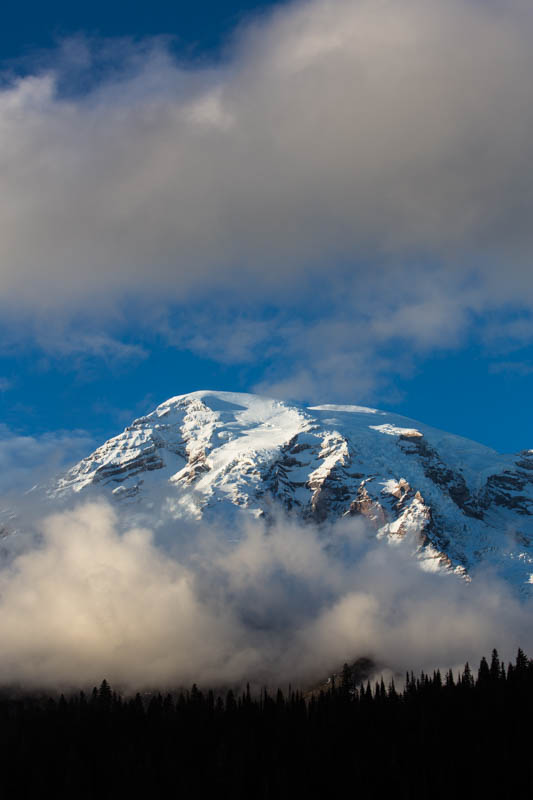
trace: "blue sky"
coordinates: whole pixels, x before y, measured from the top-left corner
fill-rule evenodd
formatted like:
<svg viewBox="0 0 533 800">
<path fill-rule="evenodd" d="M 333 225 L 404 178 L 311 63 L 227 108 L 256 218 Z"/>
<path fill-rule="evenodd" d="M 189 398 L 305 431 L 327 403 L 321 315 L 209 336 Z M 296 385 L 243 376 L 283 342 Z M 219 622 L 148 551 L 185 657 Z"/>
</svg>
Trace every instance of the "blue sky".
<svg viewBox="0 0 533 800">
<path fill-rule="evenodd" d="M 0 40 L 3 71 L 0 104 L 3 189 L 0 288 L 1 319 L 0 398 L 5 437 L 84 431 L 98 443 L 169 396 L 203 388 L 255 391 L 311 402 L 363 403 L 393 410 L 509 452 L 533 446 L 529 399 L 533 388 L 532 177 L 530 16 L 518 1 L 500 9 L 476 2 L 403 0 L 399 3 L 348 2 L 175 4 L 155 3 L 30 4 L 5 10 Z"/>
<path fill-rule="evenodd" d="M 176 52 L 188 56 L 209 57 L 224 48 L 228 37 L 251 14 L 259 13 L 277 3 L 239 2 L 232 0 L 205 0 L 196 3 L 172 2 L 165 0 L 154 0 L 150 3 L 134 0 L 110 1 L 99 0 L 89 3 L 79 4 L 63 1 L 52 0 L 46 4 L 31 2 L 25 5 L 10 4 L 4 11 L 0 42 L 3 61 L 15 60 L 39 50 L 52 48 L 65 37 L 80 34 L 114 37 L 130 36 L 137 38 L 166 35 L 174 38 Z"/>
</svg>

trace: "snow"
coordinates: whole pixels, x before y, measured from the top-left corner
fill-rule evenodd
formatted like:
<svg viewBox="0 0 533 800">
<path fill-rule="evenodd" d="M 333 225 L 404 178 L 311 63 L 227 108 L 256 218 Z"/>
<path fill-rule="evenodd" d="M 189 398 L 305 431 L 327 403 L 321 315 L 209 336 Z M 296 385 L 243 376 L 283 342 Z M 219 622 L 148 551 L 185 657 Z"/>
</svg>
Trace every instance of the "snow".
<svg viewBox="0 0 533 800">
<path fill-rule="evenodd" d="M 518 531 L 522 541 L 533 540 L 533 516 L 512 510 L 513 497 L 533 502 L 533 472 L 518 468 L 519 456 L 503 455 L 485 446 L 392 413 L 355 405 L 324 405 L 305 407 L 258 395 L 207 390 L 170 398 L 88 456 L 48 489 L 49 501 L 56 505 L 81 492 L 104 492 L 115 498 L 124 516 L 157 527 L 169 519 L 230 518 L 237 512 L 256 517 L 270 513 L 273 500 L 305 519 L 315 519 L 322 524 L 350 514 L 351 505 L 365 488 L 369 502 L 382 511 L 370 520 L 378 535 L 395 544 L 408 534 L 425 542 L 418 556 L 424 569 L 441 570 L 446 556 L 452 569 L 469 570 L 482 559 L 504 573 L 515 585 L 530 583 L 531 563 L 518 555 L 526 551 L 529 560 L 533 553 L 504 531 Z M 512 488 L 504 494 L 510 508 L 493 500 L 488 479 L 516 475 L 522 488 Z M 481 518 L 468 514 L 448 486 L 451 474 L 456 485 L 464 487 Z"/>
<path fill-rule="evenodd" d="M 403 428 L 386 422 L 385 424 L 376 426 L 368 426 L 372 429 L 388 435 L 396 436 L 419 437 L 424 436 L 417 429 L 411 428 Z"/>
<path fill-rule="evenodd" d="M 340 405 L 324 404 L 326 405 L 311 406 L 307 408 L 312 411 L 319 411 L 324 410 L 329 411 L 353 413 L 374 414 L 383 414 L 386 412 L 382 412 L 376 409 L 354 405 Z"/>
</svg>

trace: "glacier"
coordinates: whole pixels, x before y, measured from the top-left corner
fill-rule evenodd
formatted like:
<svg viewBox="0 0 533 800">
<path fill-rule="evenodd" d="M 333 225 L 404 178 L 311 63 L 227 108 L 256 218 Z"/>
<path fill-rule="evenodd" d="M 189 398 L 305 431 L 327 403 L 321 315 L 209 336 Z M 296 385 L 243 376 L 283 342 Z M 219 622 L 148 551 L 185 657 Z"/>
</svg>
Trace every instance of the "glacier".
<svg viewBox="0 0 533 800">
<path fill-rule="evenodd" d="M 323 528 L 343 517 L 360 516 L 376 536 L 394 544 L 409 536 L 416 542 L 415 555 L 425 571 L 457 571 L 467 579 L 481 567 L 494 570 L 524 593 L 533 583 L 533 449 L 505 455 L 483 445 L 393 413 L 357 405 L 304 405 L 251 394 L 203 390 L 170 398 L 126 428 L 45 488 L 46 502 L 57 509 L 82 497 L 105 496 L 114 502 L 124 522 L 145 524 L 156 530 L 174 520 L 234 521 L 248 517 L 267 521 L 282 513 Z"/>
</svg>

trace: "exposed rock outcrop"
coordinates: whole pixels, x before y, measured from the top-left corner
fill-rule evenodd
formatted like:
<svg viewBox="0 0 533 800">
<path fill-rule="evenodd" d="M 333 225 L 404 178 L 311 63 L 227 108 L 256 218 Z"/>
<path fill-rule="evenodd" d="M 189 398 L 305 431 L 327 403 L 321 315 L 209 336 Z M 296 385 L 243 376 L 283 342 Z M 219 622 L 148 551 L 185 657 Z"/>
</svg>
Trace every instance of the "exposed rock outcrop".
<svg viewBox="0 0 533 800">
<path fill-rule="evenodd" d="M 273 520 L 277 509 L 325 529 L 337 519 L 359 517 L 375 535 L 396 542 L 410 538 L 416 545 L 416 554 L 429 567 L 436 564 L 457 570 L 469 570 L 482 561 L 492 565 L 521 587 L 533 581 L 533 450 L 525 450 L 514 456 L 503 456 L 490 449 L 387 412 L 355 406 L 320 406 L 309 408 L 257 396 L 219 392 L 198 392 L 168 400 L 87 457 L 47 490 L 50 503 L 59 504 L 78 492 L 102 492 L 119 501 L 124 518 L 133 513 L 151 527 L 180 517 L 230 519 L 236 511 Z"/>
</svg>

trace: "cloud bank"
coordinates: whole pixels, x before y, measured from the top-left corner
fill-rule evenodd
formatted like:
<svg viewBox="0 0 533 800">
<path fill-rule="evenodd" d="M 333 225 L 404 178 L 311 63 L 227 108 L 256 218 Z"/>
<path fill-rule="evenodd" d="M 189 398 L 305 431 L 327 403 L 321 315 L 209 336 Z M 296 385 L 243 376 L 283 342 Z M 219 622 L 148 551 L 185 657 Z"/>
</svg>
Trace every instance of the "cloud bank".
<svg viewBox="0 0 533 800">
<path fill-rule="evenodd" d="M 426 574 L 412 557 L 412 542 L 396 548 L 375 540 L 357 521 L 336 525 L 326 538 L 315 529 L 282 519 L 269 532 L 259 524 L 248 525 L 239 532 L 179 526 L 167 533 L 165 545 L 144 528 L 120 532 L 115 512 L 105 504 L 91 503 L 48 517 L 40 526 L 42 539 L 0 570 L 0 683 L 30 686 L 76 686 L 97 682 L 104 677 L 125 689 L 176 686 L 196 682 L 214 687 L 251 681 L 255 686 L 292 682 L 307 683 L 326 677 L 346 660 L 371 655 L 380 667 L 396 671 L 454 665 L 476 658 L 496 645 L 509 658 L 518 645 L 531 646 L 530 603 L 520 603 L 495 576 L 479 576 L 470 584 L 450 575 Z"/>
<path fill-rule="evenodd" d="M 97 43 L 72 41 L 22 77 L 6 80 L 0 92 L 0 266 L 0 294 L 7 319 L 36 313 L 45 339 L 48 319 L 82 317 L 117 330 L 132 321 L 168 333 L 169 341 L 224 362 L 241 363 L 266 350 L 274 363 L 260 387 L 284 395 L 321 395 L 334 384 L 339 397 L 356 389 L 360 398 L 373 394 L 390 367 L 407 374 L 418 356 L 436 348 L 458 346 L 481 315 L 522 311 L 530 328 L 533 299 L 531 272 L 533 195 L 531 130 L 533 119 L 533 16 L 527 3 L 517 0 L 503 4 L 464 0 L 313 0 L 286 4 L 239 31 L 221 63 L 210 64 L 179 63 L 162 41 Z M 220 329 L 230 317 L 232 346 L 220 349 Z M 517 340 L 514 319 L 503 323 L 503 338 Z M 95 335 L 90 326 L 77 339 L 94 347 Z M 177 308 L 186 318 L 169 323 Z M 265 319 L 265 305 L 277 311 Z"/>
<path fill-rule="evenodd" d="M 26 76 L 3 88 L 0 98 L 2 170 L 2 295 L 53 304 L 79 299 L 84 292 L 171 290 L 179 297 L 210 284 L 237 280 L 278 287 L 315 269 L 339 269 L 335 262 L 348 258 L 347 271 L 359 268 L 366 259 L 394 254 L 394 264 L 386 267 L 391 279 L 402 274 L 399 256 L 431 256 L 450 262 L 491 256 L 496 251 L 515 262 L 507 281 L 509 294 L 524 290 L 524 259 L 531 255 L 532 184 L 530 175 L 533 55 L 529 46 L 533 20 L 523 3 L 490 4 L 457 0 L 403 0 L 396 2 L 323 0 L 288 5 L 247 30 L 235 43 L 227 63 L 215 68 L 182 68 L 160 46 L 119 49 L 118 66 L 82 96 L 60 92 L 68 68 L 97 70 L 99 54 L 78 46 L 65 49 L 55 69 Z M 489 285 L 499 277 L 490 266 L 481 268 Z"/>
</svg>

